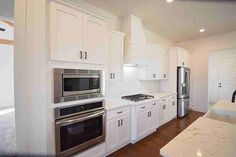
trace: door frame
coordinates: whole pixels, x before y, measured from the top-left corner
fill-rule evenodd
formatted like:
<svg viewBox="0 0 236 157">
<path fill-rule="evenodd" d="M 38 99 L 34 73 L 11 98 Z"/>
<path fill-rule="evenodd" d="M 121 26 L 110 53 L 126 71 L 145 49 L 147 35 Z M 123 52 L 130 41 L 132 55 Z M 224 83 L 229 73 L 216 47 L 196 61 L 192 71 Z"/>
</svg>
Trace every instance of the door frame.
<svg viewBox="0 0 236 157">
<path fill-rule="evenodd" d="M 210 82 L 211 82 L 213 81 L 209 79 L 211 78 L 210 75 L 211 74 L 210 71 L 211 67 L 210 62 L 211 57 L 226 53 L 230 53 L 228 52 L 227 51 L 236 49 L 236 47 L 234 47 L 230 48 L 222 49 L 210 51 L 208 55 L 208 110 L 212 107 L 210 106 L 214 104 L 211 104 L 210 99 L 210 91 L 211 93 L 210 88 Z"/>
</svg>

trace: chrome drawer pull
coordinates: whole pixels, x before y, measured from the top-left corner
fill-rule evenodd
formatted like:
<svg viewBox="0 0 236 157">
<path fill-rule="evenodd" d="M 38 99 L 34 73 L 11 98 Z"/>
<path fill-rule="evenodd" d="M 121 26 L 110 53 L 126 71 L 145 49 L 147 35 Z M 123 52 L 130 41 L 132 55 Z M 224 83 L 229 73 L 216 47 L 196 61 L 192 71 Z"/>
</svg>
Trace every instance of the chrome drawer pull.
<svg viewBox="0 0 236 157">
<path fill-rule="evenodd" d="M 122 114 L 124 112 L 122 111 L 118 112 L 116 113 L 118 114 Z"/>
<path fill-rule="evenodd" d="M 140 108 L 142 109 L 147 108 L 144 106 L 142 107 Z"/>
</svg>

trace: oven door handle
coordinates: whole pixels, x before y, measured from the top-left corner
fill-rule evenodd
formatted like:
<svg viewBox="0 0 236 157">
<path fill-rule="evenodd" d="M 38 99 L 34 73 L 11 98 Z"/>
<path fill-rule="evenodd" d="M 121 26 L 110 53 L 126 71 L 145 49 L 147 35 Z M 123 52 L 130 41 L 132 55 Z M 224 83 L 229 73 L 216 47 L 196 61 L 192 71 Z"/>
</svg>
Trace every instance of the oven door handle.
<svg viewBox="0 0 236 157">
<path fill-rule="evenodd" d="M 77 74 L 71 75 L 67 74 L 63 74 L 63 78 L 98 78 L 101 76 L 98 74 L 91 75 L 93 74 L 89 75 L 87 74 L 83 75 L 79 74 L 81 75 Z"/>
<path fill-rule="evenodd" d="M 63 120 L 56 122 L 56 125 L 60 125 L 61 126 L 70 124 L 79 122 L 93 118 L 97 117 L 104 114 L 106 112 L 104 111 L 101 111 L 97 112 L 93 114 L 89 113 L 91 114 L 82 115 L 75 117 L 72 118 L 74 119 L 65 120 L 67 119 Z"/>
</svg>

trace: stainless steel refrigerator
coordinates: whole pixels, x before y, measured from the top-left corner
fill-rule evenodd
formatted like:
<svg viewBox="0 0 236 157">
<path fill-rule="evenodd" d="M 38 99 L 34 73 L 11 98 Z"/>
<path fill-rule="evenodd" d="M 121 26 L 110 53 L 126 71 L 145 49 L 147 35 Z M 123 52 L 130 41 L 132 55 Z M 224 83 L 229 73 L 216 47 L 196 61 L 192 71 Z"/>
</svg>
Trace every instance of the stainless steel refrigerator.
<svg viewBox="0 0 236 157">
<path fill-rule="evenodd" d="M 177 116 L 179 117 L 183 117 L 189 113 L 190 103 L 190 70 L 189 68 L 181 67 L 177 67 Z"/>
</svg>

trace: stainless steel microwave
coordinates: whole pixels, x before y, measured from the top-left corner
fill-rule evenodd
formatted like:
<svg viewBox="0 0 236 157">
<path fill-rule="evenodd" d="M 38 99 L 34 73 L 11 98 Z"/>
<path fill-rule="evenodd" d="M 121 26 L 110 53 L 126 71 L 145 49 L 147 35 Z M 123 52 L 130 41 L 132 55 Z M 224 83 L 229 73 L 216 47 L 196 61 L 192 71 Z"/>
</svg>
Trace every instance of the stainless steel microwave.
<svg viewBox="0 0 236 157">
<path fill-rule="evenodd" d="M 71 101 L 90 98 L 99 97 L 103 96 L 102 87 L 102 71 L 96 70 L 92 70 L 72 69 L 61 69 L 55 68 L 54 71 L 54 103 L 57 103 Z"/>
</svg>

